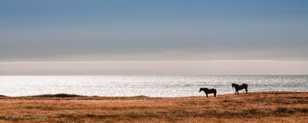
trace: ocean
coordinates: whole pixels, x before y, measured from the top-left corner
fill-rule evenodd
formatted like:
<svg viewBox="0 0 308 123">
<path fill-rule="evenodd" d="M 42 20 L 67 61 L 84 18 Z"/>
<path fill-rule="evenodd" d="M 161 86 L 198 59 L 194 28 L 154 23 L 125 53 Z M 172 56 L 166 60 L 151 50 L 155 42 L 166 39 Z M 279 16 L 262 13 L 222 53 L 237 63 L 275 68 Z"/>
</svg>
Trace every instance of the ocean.
<svg viewBox="0 0 308 123">
<path fill-rule="evenodd" d="M 166 97 L 198 96 L 204 95 L 204 93 L 199 93 L 198 91 L 200 87 L 216 88 L 218 92 L 218 95 L 230 93 L 234 91 L 231 86 L 231 83 L 248 83 L 250 92 L 269 91 L 308 91 L 308 75 L 215 75 L 193 76 L 170 76 L 162 75 L 164 76 L 136 75 L 99 75 L 77 76 L 70 75 L 72 76 L 0 76 L 0 95 L 15 96 L 22 96 L 47 94 L 65 93 L 92 96 L 137 96 Z"/>
</svg>

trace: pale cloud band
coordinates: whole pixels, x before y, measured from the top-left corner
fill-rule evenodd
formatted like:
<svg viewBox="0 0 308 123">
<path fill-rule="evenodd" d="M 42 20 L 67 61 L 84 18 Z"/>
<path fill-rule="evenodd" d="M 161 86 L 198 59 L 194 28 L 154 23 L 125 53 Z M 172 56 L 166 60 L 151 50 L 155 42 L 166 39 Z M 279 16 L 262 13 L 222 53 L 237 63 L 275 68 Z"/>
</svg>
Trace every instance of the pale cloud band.
<svg viewBox="0 0 308 123">
<path fill-rule="evenodd" d="M 236 74 L 308 74 L 308 63 L 305 61 L 281 61 L 259 60 L 214 60 L 212 61 L 101 61 L 93 62 L 89 61 L 71 62 L 14 62 L 0 62 L 0 68 L 1 66 L 0 73 L 2 75 L 98 75 L 106 74 L 117 75 L 195 75 Z"/>
</svg>

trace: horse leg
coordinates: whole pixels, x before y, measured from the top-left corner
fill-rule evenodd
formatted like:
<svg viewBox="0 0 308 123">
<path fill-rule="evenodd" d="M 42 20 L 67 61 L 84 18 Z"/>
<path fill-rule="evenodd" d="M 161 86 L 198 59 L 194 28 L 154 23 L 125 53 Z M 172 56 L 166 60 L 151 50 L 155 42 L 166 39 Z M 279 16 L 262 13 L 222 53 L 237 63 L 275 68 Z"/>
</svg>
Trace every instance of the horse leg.
<svg viewBox="0 0 308 123">
<path fill-rule="evenodd" d="M 216 97 L 216 91 L 214 94 L 214 97 Z"/>
<path fill-rule="evenodd" d="M 208 97 L 208 93 L 206 93 L 206 97 Z"/>
<path fill-rule="evenodd" d="M 248 88 L 245 88 L 246 94 L 248 94 Z"/>
</svg>

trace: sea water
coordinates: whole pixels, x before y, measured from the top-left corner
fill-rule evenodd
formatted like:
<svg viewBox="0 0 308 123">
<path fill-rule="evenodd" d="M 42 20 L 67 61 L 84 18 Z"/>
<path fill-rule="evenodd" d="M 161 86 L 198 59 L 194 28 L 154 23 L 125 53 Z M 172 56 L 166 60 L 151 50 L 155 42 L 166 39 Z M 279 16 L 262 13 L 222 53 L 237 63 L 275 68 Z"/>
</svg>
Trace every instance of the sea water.
<svg viewBox="0 0 308 123">
<path fill-rule="evenodd" d="M 205 94 L 198 92 L 200 87 L 216 88 L 219 94 L 234 93 L 230 83 L 248 83 L 250 92 L 271 91 L 308 91 L 308 75 L 215 75 L 193 76 L 176 76 L 129 75 L 100 75 L 76 76 L 70 75 L 72 76 L 0 76 L 0 95 L 15 96 L 23 96 L 32 95 L 49 94 L 64 93 L 94 96 L 137 96 L 141 95 L 155 97 L 168 97 L 191 96 L 200 96 Z"/>
</svg>

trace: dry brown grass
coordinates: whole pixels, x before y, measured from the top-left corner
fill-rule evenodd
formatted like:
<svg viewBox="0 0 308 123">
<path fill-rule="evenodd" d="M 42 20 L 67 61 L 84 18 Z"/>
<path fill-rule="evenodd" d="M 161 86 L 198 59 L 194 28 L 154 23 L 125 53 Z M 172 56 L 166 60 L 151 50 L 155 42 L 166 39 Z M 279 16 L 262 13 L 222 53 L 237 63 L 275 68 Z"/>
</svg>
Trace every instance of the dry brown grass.
<svg viewBox="0 0 308 123">
<path fill-rule="evenodd" d="M 232 95 L 232 94 L 215 97 L 189 97 L 167 98 L 150 98 L 141 96 L 137 97 L 86 97 L 61 95 L 60 97 L 51 95 L 27 97 L 0 97 L 0 123 L 5 122 L 27 122 L 31 123 L 40 122 L 71 122 L 78 123 L 87 122 L 91 123 L 98 122 L 103 122 L 110 123 L 114 122 L 121 123 L 163 123 L 172 122 L 185 123 L 189 122 L 194 123 L 206 122 L 209 123 L 213 122 L 224 123 L 239 123 L 243 122 L 261 123 L 268 122 L 279 123 L 283 122 L 288 123 L 308 123 L 308 93 L 302 92 L 265 92 L 263 93 L 254 93 L 238 95 Z"/>
</svg>

